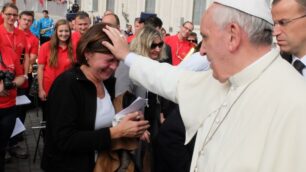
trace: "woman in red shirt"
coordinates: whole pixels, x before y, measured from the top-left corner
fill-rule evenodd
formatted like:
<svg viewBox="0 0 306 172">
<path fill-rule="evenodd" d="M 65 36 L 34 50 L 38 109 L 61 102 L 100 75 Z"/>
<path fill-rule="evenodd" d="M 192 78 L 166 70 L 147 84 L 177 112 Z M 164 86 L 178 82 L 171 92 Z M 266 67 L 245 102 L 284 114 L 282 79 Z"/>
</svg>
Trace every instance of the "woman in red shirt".
<svg viewBox="0 0 306 172">
<path fill-rule="evenodd" d="M 57 77 L 63 72 L 69 68 L 75 61 L 75 57 L 72 44 L 71 37 L 71 31 L 69 25 L 69 21 L 62 19 L 57 22 L 55 26 L 55 34 L 51 38 L 51 40 L 43 44 L 40 49 L 38 59 L 38 76 L 39 94 L 39 98 L 43 101 L 47 101 L 47 96 L 52 84 Z"/>
<path fill-rule="evenodd" d="M 16 54 L 12 49 L 8 47 L 0 46 L 0 171 L 4 171 L 5 157 L 5 150 L 7 145 L 15 124 L 17 112 L 16 111 L 16 99 L 17 91 L 16 87 L 21 86 L 25 80 L 26 77 L 23 74 L 23 70 L 20 64 L 20 61 Z"/>
</svg>

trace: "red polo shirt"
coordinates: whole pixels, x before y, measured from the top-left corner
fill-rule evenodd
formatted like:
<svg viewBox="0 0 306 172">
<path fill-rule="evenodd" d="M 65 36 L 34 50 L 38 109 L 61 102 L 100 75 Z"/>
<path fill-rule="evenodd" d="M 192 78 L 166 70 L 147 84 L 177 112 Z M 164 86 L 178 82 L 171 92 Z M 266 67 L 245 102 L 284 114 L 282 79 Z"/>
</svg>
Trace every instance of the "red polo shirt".
<svg viewBox="0 0 306 172">
<path fill-rule="evenodd" d="M 7 47 L 2 47 L 1 45 L 0 50 L 0 52 L 2 56 L 3 63 L 7 66 L 3 66 L 0 62 L 0 70 L 3 71 L 9 71 L 16 74 L 14 75 L 17 76 L 23 75 L 23 71 L 19 61 L 19 59 L 16 54 L 11 48 Z M 17 89 L 15 88 L 13 89 L 8 90 L 9 94 L 8 96 L 0 96 L 0 109 L 4 108 L 8 108 L 16 105 L 16 103 Z"/>
<path fill-rule="evenodd" d="M 22 57 L 21 56 L 24 52 L 27 53 L 29 52 L 27 46 L 26 38 L 24 32 L 16 28 L 14 28 L 13 32 L 9 32 L 5 29 L 3 23 L 0 27 L 0 34 L 2 38 L 2 46 L 6 46 L 12 48 L 15 53 L 16 53 L 18 57 Z"/>
<path fill-rule="evenodd" d="M 167 44 L 171 47 L 172 59 L 172 65 L 178 65 L 185 57 L 193 46 L 189 41 L 183 40 L 183 41 L 178 38 L 178 35 L 172 35 L 174 36 L 169 36 L 164 39 Z"/>
<path fill-rule="evenodd" d="M 73 32 L 71 36 L 72 42 L 72 44 L 75 48 L 76 50 L 77 46 L 77 45 L 81 37 L 81 36 L 80 32 L 76 31 L 74 32 Z"/>
<path fill-rule="evenodd" d="M 20 30 L 24 33 L 26 40 L 26 46 L 28 50 L 29 54 L 39 55 L 38 54 L 39 42 L 38 38 L 31 33 L 30 30 L 26 31 L 24 31 Z M 28 88 L 29 84 L 28 86 L 28 81 L 25 81 L 23 85 L 22 84 L 21 88 Z"/>
<path fill-rule="evenodd" d="M 39 42 L 38 38 L 31 33 L 30 30 L 26 30 L 28 31 L 24 31 L 25 37 L 26 35 L 27 47 L 30 55 L 31 54 L 38 55 L 39 43 Z"/>
<path fill-rule="evenodd" d="M 0 15 L 0 24 L 1 26 L 4 22 L 4 20 L 1 14 Z"/>
<path fill-rule="evenodd" d="M 38 64 L 40 65 L 44 65 L 43 76 L 43 88 L 47 95 L 55 79 L 62 73 L 66 70 L 70 68 L 72 63 L 71 62 L 68 56 L 68 48 L 62 49 L 64 48 L 58 47 L 58 62 L 56 67 L 50 67 L 49 58 L 50 60 L 50 40 L 42 45 L 39 51 L 38 60 Z M 72 56 L 75 57 L 75 55 Z"/>
<path fill-rule="evenodd" d="M 127 42 L 130 44 L 135 37 L 135 34 L 132 35 L 127 38 Z"/>
</svg>

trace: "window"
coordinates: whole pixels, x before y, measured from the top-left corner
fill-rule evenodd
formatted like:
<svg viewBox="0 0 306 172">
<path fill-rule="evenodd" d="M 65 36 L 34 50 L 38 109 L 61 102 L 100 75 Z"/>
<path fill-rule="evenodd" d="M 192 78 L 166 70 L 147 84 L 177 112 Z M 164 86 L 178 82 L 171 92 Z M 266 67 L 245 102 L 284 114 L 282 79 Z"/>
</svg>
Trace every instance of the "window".
<svg viewBox="0 0 306 172">
<path fill-rule="evenodd" d="M 201 17 L 203 13 L 206 8 L 206 0 L 194 0 L 193 9 L 193 19 L 192 17 L 194 25 L 200 25 L 200 23 Z"/>
<path fill-rule="evenodd" d="M 145 5 L 145 12 L 154 13 L 155 13 L 155 0 L 146 0 Z"/>
<path fill-rule="evenodd" d="M 114 11 L 115 0 L 107 0 L 106 5 L 106 10 L 109 10 Z"/>
<path fill-rule="evenodd" d="M 92 7 L 92 11 L 98 11 L 98 0 L 93 0 L 92 4 L 93 6 Z"/>
</svg>

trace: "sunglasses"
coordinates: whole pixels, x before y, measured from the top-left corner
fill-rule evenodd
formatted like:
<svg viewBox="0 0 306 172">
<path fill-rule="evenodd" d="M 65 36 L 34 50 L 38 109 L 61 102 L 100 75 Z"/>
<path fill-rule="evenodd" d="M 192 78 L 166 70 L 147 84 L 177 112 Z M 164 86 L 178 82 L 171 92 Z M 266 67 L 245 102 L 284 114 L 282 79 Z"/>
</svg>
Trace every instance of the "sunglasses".
<svg viewBox="0 0 306 172">
<path fill-rule="evenodd" d="M 155 49 L 157 47 L 162 48 L 164 44 L 164 42 L 160 42 L 160 43 L 155 44 L 157 43 L 152 43 L 150 48 L 153 49 Z"/>
<path fill-rule="evenodd" d="M 197 43 L 197 40 L 187 40 L 190 42 Z"/>
</svg>

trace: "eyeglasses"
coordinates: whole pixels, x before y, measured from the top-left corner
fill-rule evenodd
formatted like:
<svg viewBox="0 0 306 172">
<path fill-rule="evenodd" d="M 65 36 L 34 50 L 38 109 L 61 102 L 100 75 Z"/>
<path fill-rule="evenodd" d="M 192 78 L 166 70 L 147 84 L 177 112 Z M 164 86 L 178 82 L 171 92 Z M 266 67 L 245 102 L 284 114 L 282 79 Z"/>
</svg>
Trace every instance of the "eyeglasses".
<svg viewBox="0 0 306 172">
<path fill-rule="evenodd" d="M 155 49 L 157 47 L 162 48 L 164 44 L 164 42 L 160 42 L 160 43 L 155 44 L 157 43 L 152 43 L 150 48 L 153 49 Z"/>
<path fill-rule="evenodd" d="M 189 39 L 188 41 L 193 43 L 197 43 L 197 40 L 195 40 Z"/>
<path fill-rule="evenodd" d="M 183 25 L 184 29 L 188 30 L 188 32 L 192 32 L 192 29 L 187 28 L 189 27 L 184 26 Z"/>
<path fill-rule="evenodd" d="M 306 13 L 305 15 L 295 18 L 291 19 L 284 19 L 277 21 L 274 22 L 274 26 L 279 25 L 279 26 L 283 26 L 283 27 L 296 20 L 306 17 Z"/>
<path fill-rule="evenodd" d="M 6 17 L 12 17 L 10 16 L 17 17 L 18 17 L 18 14 L 10 13 L 4 13 L 4 15 L 8 16 Z"/>
</svg>

